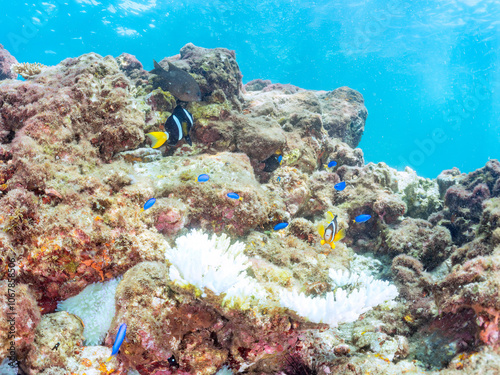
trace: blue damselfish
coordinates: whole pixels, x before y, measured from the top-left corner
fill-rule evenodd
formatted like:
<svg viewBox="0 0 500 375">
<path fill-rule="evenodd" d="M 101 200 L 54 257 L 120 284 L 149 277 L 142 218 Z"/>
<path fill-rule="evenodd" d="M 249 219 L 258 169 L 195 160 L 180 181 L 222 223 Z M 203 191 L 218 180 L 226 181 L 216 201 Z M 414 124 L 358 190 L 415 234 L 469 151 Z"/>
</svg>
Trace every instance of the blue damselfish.
<svg viewBox="0 0 500 375">
<path fill-rule="evenodd" d="M 156 200 L 155 198 L 152 198 L 150 199 L 146 202 L 141 210 L 141 212 L 150 208 L 155 204 Z"/>
<path fill-rule="evenodd" d="M 283 223 L 280 223 L 274 226 L 274 228 L 273 228 L 275 231 L 280 230 L 286 228 L 289 224 L 285 222 L 281 222 Z"/>
<path fill-rule="evenodd" d="M 198 177 L 198 182 L 205 182 L 209 180 L 210 179 L 209 175 L 205 174 L 200 174 Z"/>
<path fill-rule="evenodd" d="M 365 214 L 361 214 L 363 215 L 358 215 L 353 221 L 358 223 L 362 223 L 368 221 L 371 217 L 371 215 Z"/>
<path fill-rule="evenodd" d="M 121 345 L 125 338 L 126 334 L 127 325 L 124 323 L 122 323 L 119 328 L 116 336 L 114 344 L 113 344 L 111 356 L 109 357 L 107 361 L 108 361 L 119 352 L 119 349 Z"/>
<path fill-rule="evenodd" d="M 343 181 L 344 182 L 337 183 L 334 187 L 336 190 L 341 191 L 345 189 L 346 185 L 347 184 Z"/>
</svg>

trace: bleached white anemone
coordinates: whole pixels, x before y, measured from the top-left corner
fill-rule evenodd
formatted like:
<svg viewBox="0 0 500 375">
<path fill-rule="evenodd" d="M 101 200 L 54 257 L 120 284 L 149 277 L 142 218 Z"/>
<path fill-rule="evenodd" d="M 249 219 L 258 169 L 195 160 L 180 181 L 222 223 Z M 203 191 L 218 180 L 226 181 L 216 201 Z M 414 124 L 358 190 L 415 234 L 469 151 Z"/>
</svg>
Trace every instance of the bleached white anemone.
<svg viewBox="0 0 500 375">
<path fill-rule="evenodd" d="M 300 315 L 316 323 L 326 323 L 333 327 L 344 322 L 353 322 L 362 314 L 382 303 L 393 299 L 398 296 L 397 288 L 385 281 L 376 280 L 371 276 L 362 273 L 358 275 L 351 275 L 330 269 L 330 276 L 338 287 L 334 291 L 327 293 L 325 297 L 307 297 L 305 294 L 294 291 L 283 290 L 280 294 L 281 305 L 295 311 Z M 353 283 L 356 287 L 351 291 L 344 290 L 341 286 L 346 286 Z"/>
<path fill-rule="evenodd" d="M 100 284 L 100 282 L 88 285 L 84 290 L 77 295 L 64 301 L 58 302 L 56 311 L 66 311 L 79 317 L 83 322 L 85 326 L 83 334 L 85 338 L 85 345 L 90 346 L 100 345 L 103 341 L 110 327 L 113 318 L 115 314 L 115 297 L 116 289 L 121 279 L 113 279 Z"/>
<path fill-rule="evenodd" d="M 236 302 L 242 307 L 249 307 L 250 299 L 264 299 L 266 294 L 261 286 L 253 279 L 247 275 L 246 271 L 250 264 L 248 259 L 243 253 L 245 245 L 237 241 L 231 245 L 230 238 L 223 234 L 219 236 L 214 235 L 210 238 L 201 231 L 193 230 L 189 233 L 176 239 L 176 248 L 166 250 L 165 255 L 167 260 L 172 264 L 170 268 L 170 279 L 181 285 L 192 285 L 202 291 L 207 288 L 217 295 L 225 293 L 224 302 L 231 304 Z"/>
</svg>

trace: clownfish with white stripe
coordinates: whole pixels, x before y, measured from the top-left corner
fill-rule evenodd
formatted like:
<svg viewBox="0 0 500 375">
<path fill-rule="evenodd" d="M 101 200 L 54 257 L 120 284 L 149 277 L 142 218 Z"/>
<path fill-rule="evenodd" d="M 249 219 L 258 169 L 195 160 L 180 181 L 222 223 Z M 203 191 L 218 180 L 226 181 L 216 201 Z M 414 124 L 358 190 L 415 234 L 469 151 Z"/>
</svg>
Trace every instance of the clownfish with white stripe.
<svg viewBox="0 0 500 375">
<path fill-rule="evenodd" d="M 192 115 L 185 109 L 181 106 L 177 104 L 171 116 L 169 116 L 164 126 L 166 132 L 153 132 L 145 134 L 152 140 L 152 148 L 160 148 L 167 140 L 169 145 L 174 146 L 183 138 L 191 147 L 192 141 L 189 134 L 194 122 Z"/>
<path fill-rule="evenodd" d="M 322 225 L 318 226 L 318 231 L 322 238 L 321 241 L 321 245 L 328 244 L 333 250 L 335 247 L 334 241 L 335 242 L 342 240 L 345 236 L 345 229 L 338 230 L 337 215 L 334 216 L 331 212 L 328 212 L 328 216 L 330 217 L 330 222 L 326 228 Z"/>
</svg>

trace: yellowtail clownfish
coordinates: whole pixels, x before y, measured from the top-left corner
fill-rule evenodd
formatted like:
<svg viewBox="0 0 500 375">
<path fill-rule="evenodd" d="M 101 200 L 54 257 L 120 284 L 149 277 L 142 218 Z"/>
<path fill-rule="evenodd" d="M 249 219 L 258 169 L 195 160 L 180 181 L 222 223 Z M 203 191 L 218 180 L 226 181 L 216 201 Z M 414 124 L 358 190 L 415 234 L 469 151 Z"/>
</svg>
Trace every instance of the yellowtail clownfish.
<svg viewBox="0 0 500 375">
<path fill-rule="evenodd" d="M 318 227 L 318 231 L 322 238 L 321 243 L 322 245 L 326 243 L 330 245 L 333 250 L 335 247 L 334 241 L 335 242 L 342 240 L 345 236 L 345 229 L 338 230 L 337 215 L 334 216 L 331 212 L 328 212 L 331 221 L 325 229 L 322 224 Z"/>
<path fill-rule="evenodd" d="M 165 132 L 153 132 L 145 134 L 152 140 L 152 148 L 157 148 L 162 146 L 167 140 L 169 145 L 174 146 L 182 139 L 184 138 L 189 145 L 192 146 L 192 141 L 189 134 L 194 122 L 192 115 L 185 109 L 179 105 L 175 107 L 175 108 L 171 116 L 169 116 L 164 125 L 165 129 Z"/>
</svg>

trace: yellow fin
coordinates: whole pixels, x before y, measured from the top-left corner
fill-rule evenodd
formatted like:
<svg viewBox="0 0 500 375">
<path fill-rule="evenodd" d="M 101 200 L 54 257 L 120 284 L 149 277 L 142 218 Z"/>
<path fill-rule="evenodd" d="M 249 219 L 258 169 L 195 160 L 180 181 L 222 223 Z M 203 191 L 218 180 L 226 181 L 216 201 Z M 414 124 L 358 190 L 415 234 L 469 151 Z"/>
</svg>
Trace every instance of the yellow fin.
<svg viewBox="0 0 500 375">
<path fill-rule="evenodd" d="M 328 211 L 327 213 L 329 217 L 329 219 L 331 222 L 334 218 L 334 216 L 332 212 Z"/>
<path fill-rule="evenodd" d="M 347 232 L 343 229 L 341 229 L 341 230 L 337 232 L 332 242 L 334 241 L 336 242 L 341 240 L 345 237 L 346 233 Z"/>
<path fill-rule="evenodd" d="M 330 243 L 331 248 L 334 249 L 335 249 L 336 246 L 335 245 L 333 241 Z"/>
<path fill-rule="evenodd" d="M 323 238 L 324 236 L 325 231 L 324 226 L 325 225 L 320 224 L 318 227 L 318 231 L 321 237 Z"/>
<path fill-rule="evenodd" d="M 321 241 L 321 245 L 324 245 L 326 242 L 323 238 Z"/>
<path fill-rule="evenodd" d="M 114 356 L 110 356 L 106 361 L 107 362 L 109 362 L 112 358 Z"/>
<path fill-rule="evenodd" d="M 152 142 L 152 148 L 157 148 L 162 146 L 168 139 L 168 134 L 165 132 L 150 132 L 152 133 L 148 133 L 145 135 L 149 137 Z"/>
</svg>

